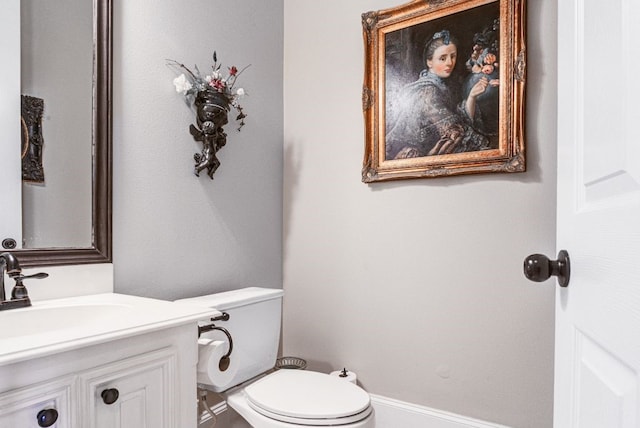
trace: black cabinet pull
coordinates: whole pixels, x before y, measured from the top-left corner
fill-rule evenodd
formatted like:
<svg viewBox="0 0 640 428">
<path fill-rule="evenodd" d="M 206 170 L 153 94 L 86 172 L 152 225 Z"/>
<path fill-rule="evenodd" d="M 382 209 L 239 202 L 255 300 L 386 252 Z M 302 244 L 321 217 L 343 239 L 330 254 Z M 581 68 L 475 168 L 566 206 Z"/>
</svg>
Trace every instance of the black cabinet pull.
<svg viewBox="0 0 640 428">
<path fill-rule="evenodd" d="M 110 405 L 114 403 L 118 400 L 119 395 L 119 391 L 117 389 L 113 388 L 109 388 L 102 391 L 101 396 L 105 404 Z"/>
<path fill-rule="evenodd" d="M 55 424 L 58 418 L 58 413 L 56 409 L 51 408 L 49 409 L 44 409 L 38 412 L 37 417 L 37 422 L 39 427 L 49 427 Z"/>
</svg>

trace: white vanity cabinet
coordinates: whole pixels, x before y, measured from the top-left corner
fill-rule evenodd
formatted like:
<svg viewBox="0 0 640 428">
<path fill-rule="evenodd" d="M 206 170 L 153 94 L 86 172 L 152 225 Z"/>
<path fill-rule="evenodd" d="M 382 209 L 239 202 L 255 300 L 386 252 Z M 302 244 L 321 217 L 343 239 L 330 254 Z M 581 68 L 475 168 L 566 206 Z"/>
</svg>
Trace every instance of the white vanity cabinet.
<svg viewBox="0 0 640 428">
<path fill-rule="evenodd" d="M 0 390 L 5 390 L 5 380 L 14 387 L 0 395 L 0 428 L 36 428 L 42 426 L 51 426 L 57 428 L 139 428 L 143 427 L 166 428 L 196 427 L 196 391 L 195 366 L 197 359 L 197 331 L 197 323 L 189 325 L 141 335 L 24 362 L 0 368 Z M 53 408 L 57 414 L 57 420 L 52 426 L 38 421 L 38 413 Z"/>
<path fill-rule="evenodd" d="M 75 412 L 72 407 L 73 397 L 75 393 L 75 386 L 74 377 L 67 377 L 51 382 L 45 382 L 0 395 L 0 428 L 27 428 L 43 426 L 53 426 L 59 428 L 67 428 L 77 425 L 72 422 Z M 40 425 L 37 418 L 41 418 Z M 49 425 L 52 421 L 55 425 Z"/>
<path fill-rule="evenodd" d="M 116 317 L 110 312 L 106 323 L 77 318 L 73 333 L 52 332 L 16 335 L 8 332 L 5 340 L 0 340 L 0 428 L 36 428 L 42 426 L 61 428 L 188 428 L 197 426 L 197 391 L 196 368 L 198 356 L 198 322 L 220 314 L 216 310 L 183 307 L 163 301 L 155 311 L 148 307 L 148 314 L 142 314 L 134 305 Z M 11 316 L 24 321 L 24 317 L 17 312 L 13 314 L 0 314 L 0 320 L 11 324 Z M 40 308 L 41 313 L 62 315 L 57 309 Z M 74 315 L 85 314 L 84 309 L 68 306 Z M 96 313 L 99 307 L 89 308 L 88 313 Z M 53 340 L 48 334 L 58 334 Z M 29 316 L 38 310 L 30 309 Z M 127 305 L 118 299 L 118 304 Z"/>
<path fill-rule="evenodd" d="M 135 357 L 86 372 L 80 376 L 81 396 L 89 401 L 82 407 L 89 410 L 83 415 L 81 427 L 103 428 L 176 427 L 181 426 L 174 411 L 179 407 L 176 401 L 179 395 L 176 387 L 175 376 L 177 368 L 177 352 L 170 348 Z"/>
</svg>

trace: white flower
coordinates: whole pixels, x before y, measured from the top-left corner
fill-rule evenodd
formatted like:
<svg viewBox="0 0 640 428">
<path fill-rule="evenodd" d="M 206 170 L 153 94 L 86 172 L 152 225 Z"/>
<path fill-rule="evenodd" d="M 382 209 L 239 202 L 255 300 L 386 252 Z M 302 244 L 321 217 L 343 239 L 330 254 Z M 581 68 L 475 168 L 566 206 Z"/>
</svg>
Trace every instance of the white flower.
<svg viewBox="0 0 640 428">
<path fill-rule="evenodd" d="M 212 80 L 219 79 L 221 78 L 221 75 L 219 71 L 214 71 L 211 77 L 212 77 Z"/>
<path fill-rule="evenodd" d="M 242 97 L 245 95 L 245 90 L 242 88 L 238 88 L 236 91 L 237 96 Z"/>
<path fill-rule="evenodd" d="M 205 80 L 208 84 L 212 82 L 211 81 L 213 80 L 213 77 L 210 75 L 206 75 L 208 76 L 205 76 Z"/>
<path fill-rule="evenodd" d="M 175 84 L 176 92 L 180 92 L 184 95 L 192 88 L 192 84 L 188 81 L 184 73 L 179 76 L 173 80 L 173 81 L 174 86 Z"/>
</svg>

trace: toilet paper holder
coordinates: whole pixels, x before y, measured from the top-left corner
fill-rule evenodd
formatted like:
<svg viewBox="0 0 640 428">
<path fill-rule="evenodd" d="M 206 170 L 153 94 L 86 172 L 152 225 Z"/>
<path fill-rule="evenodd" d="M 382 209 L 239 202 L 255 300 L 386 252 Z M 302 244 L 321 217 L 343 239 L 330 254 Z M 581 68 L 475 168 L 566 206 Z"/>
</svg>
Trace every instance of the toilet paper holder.
<svg viewBox="0 0 640 428">
<path fill-rule="evenodd" d="M 198 326 L 198 337 L 199 339 L 202 333 L 211 331 L 216 330 L 220 331 L 226 335 L 229 344 L 229 348 L 226 354 L 223 356 L 221 358 L 218 365 L 220 371 L 226 371 L 230 364 L 230 356 L 233 350 L 233 341 L 232 337 L 230 333 L 226 328 L 213 324 Z M 211 317 L 211 321 L 226 321 L 229 319 L 229 315 L 227 313 L 223 313 L 221 316 L 212 318 Z"/>
</svg>

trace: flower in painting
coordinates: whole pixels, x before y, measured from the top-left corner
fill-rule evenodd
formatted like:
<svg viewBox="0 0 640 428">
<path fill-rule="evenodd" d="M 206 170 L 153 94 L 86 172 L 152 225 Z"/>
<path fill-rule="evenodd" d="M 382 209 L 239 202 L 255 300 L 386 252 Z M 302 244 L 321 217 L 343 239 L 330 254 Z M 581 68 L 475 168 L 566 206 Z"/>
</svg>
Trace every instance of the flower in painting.
<svg viewBox="0 0 640 428">
<path fill-rule="evenodd" d="M 491 65 L 495 63 L 497 59 L 495 54 L 491 53 L 487 53 L 485 57 L 484 58 L 484 64 L 486 64 Z"/>
<path fill-rule="evenodd" d="M 482 72 L 485 74 L 489 74 L 493 73 L 494 69 L 494 66 L 492 65 L 484 65 L 482 68 Z"/>
<path fill-rule="evenodd" d="M 245 90 L 242 88 L 238 88 L 236 91 L 236 95 L 240 97 L 243 97 L 245 94 Z"/>
<path fill-rule="evenodd" d="M 176 89 L 176 92 L 180 92 L 184 95 L 185 94 L 193 87 L 192 85 L 187 79 L 184 73 L 174 79 L 173 83 Z"/>
<path fill-rule="evenodd" d="M 229 68 L 229 75 L 231 76 L 235 76 L 237 74 L 238 70 L 236 66 L 233 66 Z"/>
</svg>

